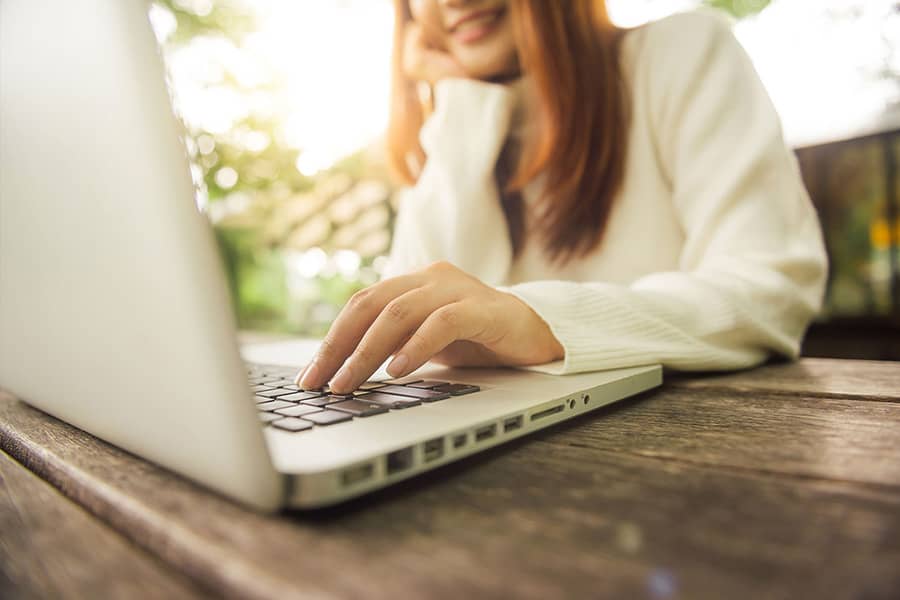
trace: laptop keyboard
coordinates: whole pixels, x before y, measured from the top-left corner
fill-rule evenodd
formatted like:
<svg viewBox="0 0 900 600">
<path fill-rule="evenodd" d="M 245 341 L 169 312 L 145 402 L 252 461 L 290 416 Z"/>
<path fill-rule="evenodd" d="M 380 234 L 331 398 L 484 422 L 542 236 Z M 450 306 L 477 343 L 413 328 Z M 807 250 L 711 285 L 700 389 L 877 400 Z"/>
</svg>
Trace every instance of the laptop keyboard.
<svg viewBox="0 0 900 600">
<path fill-rule="evenodd" d="M 351 394 L 333 395 L 327 387 L 316 390 L 303 390 L 292 382 L 298 369 L 282 366 L 247 363 L 248 378 L 259 413 L 259 417 L 264 426 L 269 426 L 290 432 L 301 432 L 320 427 L 386 413 L 395 410 L 403 410 L 480 391 L 478 386 L 461 383 L 410 378 L 380 382 L 366 382 Z"/>
</svg>

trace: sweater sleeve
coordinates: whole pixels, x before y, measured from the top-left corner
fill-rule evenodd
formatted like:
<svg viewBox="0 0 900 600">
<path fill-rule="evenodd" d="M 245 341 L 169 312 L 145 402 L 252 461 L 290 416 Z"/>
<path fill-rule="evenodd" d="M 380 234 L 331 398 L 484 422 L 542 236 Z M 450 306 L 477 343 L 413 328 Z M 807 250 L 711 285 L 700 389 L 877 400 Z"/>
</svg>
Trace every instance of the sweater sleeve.
<svg viewBox="0 0 900 600">
<path fill-rule="evenodd" d="M 435 110 L 422 127 L 419 137 L 427 158 L 416 185 L 401 192 L 392 245 L 384 275 L 388 277 L 412 271 L 438 260 L 446 260 L 491 285 L 502 283 L 513 259 L 508 230 L 497 225 L 505 222 L 494 176 L 494 168 L 508 131 L 516 103 L 515 92 L 507 86 L 465 79 L 449 79 L 438 82 L 435 88 Z"/>
<path fill-rule="evenodd" d="M 659 363 L 677 370 L 712 370 L 746 368 L 761 363 L 772 353 L 796 358 L 806 327 L 821 305 L 827 266 L 818 220 L 802 182 L 795 159 L 784 143 L 779 119 L 750 61 L 723 20 L 702 14 L 686 14 L 652 25 L 671 29 L 655 38 L 667 42 L 645 47 L 643 84 L 648 92 L 660 159 L 671 185 L 673 202 L 686 236 L 677 271 L 653 273 L 624 286 L 602 282 L 532 281 L 500 289 L 521 298 L 544 319 L 565 349 L 565 360 L 531 369 L 557 374 Z"/>
</svg>

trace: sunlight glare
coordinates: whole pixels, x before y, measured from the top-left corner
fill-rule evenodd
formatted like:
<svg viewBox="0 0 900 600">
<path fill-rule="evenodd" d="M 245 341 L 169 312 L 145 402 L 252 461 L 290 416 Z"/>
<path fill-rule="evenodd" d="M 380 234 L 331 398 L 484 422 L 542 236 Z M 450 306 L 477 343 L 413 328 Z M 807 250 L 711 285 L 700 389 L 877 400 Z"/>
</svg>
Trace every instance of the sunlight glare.
<svg viewBox="0 0 900 600">
<path fill-rule="evenodd" d="M 669 15 L 678 12 L 695 8 L 697 4 L 696 0 L 607 0 L 607 7 L 610 18 L 615 24 L 621 27 L 634 27 Z"/>
<path fill-rule="evenodd" d="M 392 3 L 387 0 L 256 0 L 253 5 L 258 17 L 259 30 L 247 36 L 239 47 L 222 37 L 205 36 L 171 53 L 170 70 L 180 111 L 189 125 L 214 134 L 224 134 L 249 114 L 271 119 L 279 125 L 270 133 L 300 152 L 295 167 L 309 177 L 382 138 L 387 125 L 393 21 Z M 839 21 L 828 15 L 840 10 L 846 0 L 824 0 L 814 4 L 800 0 L 775 0 L 760 14 L 737 23 L 735 33 L 749 53 L 782 118 L 789 143 L 799 143 L 849 131 L 882 113 L 896 94 L 896 88 L 871 74 L 885 60 L 878 19 L 883 18 L 884 0 L 867 2 L 862 19 Z M 609 15 L 618 25 L 631 27 L 697 6 L 699 0 L 608 0 Z M 171 15 L 158 10 L 150 12 L 158 37 L 167 38 L 174 28 Z M 262 151 L 273 139 L 258 133 L 243 145 L 250 151 Z M 221 83 L 232 77 L 246 89 L 239 91 Z"/>
<path fill-rule="evenodd" d="M 261 31 L 248 44 L 250 50 L 262 54 L 280 72 L 286 74 L 288 115 L 281 131 L 289 144 L 301 150 L 297 165 L 302 173 L 311 175 L 372 142 L 382 135 L 387 123 L 393 15 L 391 4 L 384 0 L 343 0 L 339 2 L 322 2 L 318 0 L 268 0 L 262 12 Z"/>
</svg>

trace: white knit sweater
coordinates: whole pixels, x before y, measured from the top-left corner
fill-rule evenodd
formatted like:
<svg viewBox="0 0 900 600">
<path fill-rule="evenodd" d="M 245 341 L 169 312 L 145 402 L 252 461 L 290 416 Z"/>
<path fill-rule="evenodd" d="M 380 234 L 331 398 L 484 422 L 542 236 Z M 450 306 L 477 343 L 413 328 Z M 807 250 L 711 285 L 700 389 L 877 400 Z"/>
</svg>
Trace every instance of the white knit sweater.
<svg viewBox="0 0 900 600">
<path fill-rule="evenodd" d="M 827 265 L 819 224 L 801 180 L 795 158 L 784 142 L 778 116 L 750 61 L 723 19 L 706 13 L 682 13 L 626 33 L 621 60 L 632 103 L 625 175 L 601 244 L 593 253 L 559 268 L 547 262 L 537 241 L 528 242 L 514 260 L 493 174 L 498 154 L 511 128 L 522 88 L 458 79 L 440 81 L 435 88 L 436 109 L 423 126 L 420 137 L 428 159 L 415 186 L 403 192 L 386 276 L 412 271 L 436 260 L 447 260 L 481 280 L 519 297 L 542 317 L 565 349 L 565 360 L 532 368 L 557 374 L 657 363 L 679 370 L 735 369 L 761 364 L 771 352 L 795 358 L 808 323 L 821 306 Z M 540 192 L 538 179 L 524 190 L 526 208 Z"/>
</svg>

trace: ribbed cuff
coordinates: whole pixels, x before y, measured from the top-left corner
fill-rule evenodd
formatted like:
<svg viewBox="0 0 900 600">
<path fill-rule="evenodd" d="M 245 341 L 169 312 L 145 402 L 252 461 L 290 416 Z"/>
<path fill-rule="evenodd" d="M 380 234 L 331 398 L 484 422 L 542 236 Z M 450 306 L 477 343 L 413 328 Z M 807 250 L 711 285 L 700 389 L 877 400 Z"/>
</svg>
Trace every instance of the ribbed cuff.
<svg viewBox="0 0 900 600">
<path fill-rule="evenodd" d="M 656 364 L 663 364 L 671 368 L 689 370 L 716 370 L 751 366 L 760 362 L 767 353 L 754 350 L 751 344 L 728 348 L 709 343 L 679 327 L 666 318 L 667 309 L 653 310 L 652 302 L 641 298 L 639 293 L 619 285 L 600 283 L 588 284 L 564 281 L 535 281 L 497 289 L 514 295 L 530 306 L 546 323 L 565 351 L 565 360 L 529 368 L 554 375 Z M 709 305 L 697 319 L 707 322 L 719 321 L 726 330 L 725 322 L 734 321 L 734 314 L 725 307 L 722 312 Z M 671 311 L 672 301 L 667 304 Z"/>
<path fill-rule="evenodd" d="M 636 318 L 632 311 L 622 310 L 621 303 L 611 298 L 615 291 L 613 285 L 592 284 L 589 290 L 584 284 L 562 281 L 540 281 L 520 284 L 500 289 L 516 296 L 531 307 L 546 323 L 566 352 L 563 360 L 529 368 L 551 374 L 566 374 L 659 363 L 658 357 L 647 354 L 646 349 L 635 347 L 627 341 L 630 332 L 646 328 L 646 323 Z"/>
</svg>

